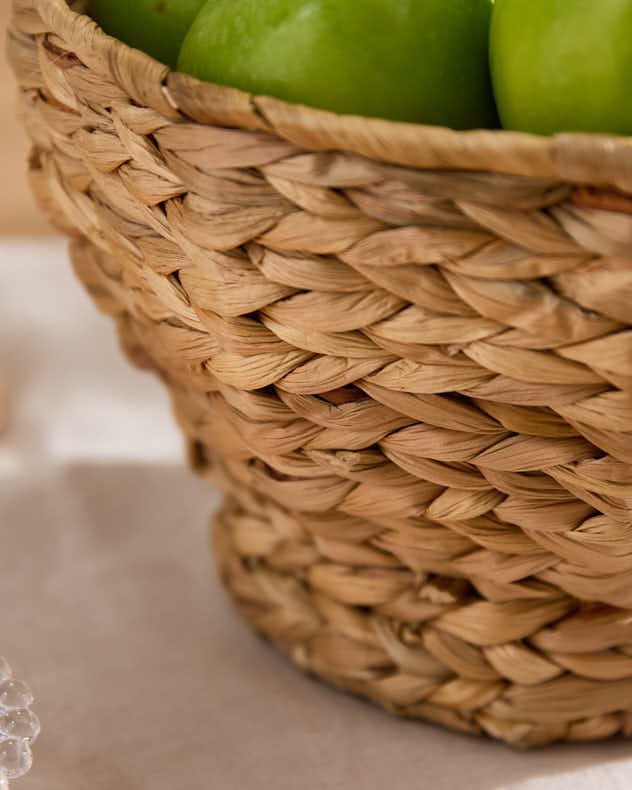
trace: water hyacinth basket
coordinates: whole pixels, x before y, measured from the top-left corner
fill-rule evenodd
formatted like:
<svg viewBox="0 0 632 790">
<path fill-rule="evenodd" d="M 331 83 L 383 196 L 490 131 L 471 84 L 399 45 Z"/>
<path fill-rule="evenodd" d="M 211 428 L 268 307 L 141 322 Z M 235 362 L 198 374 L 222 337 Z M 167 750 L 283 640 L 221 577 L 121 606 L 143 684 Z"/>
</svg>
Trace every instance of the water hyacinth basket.
<svg viewBox="0 0 632 790">
<path fill-rule="evenodd" d="M 397 713 L 504 740 L 518 746 L 632 735 L 632 139 L 572 134 L 547 138 L 497 131 L 464 132 L 332 114 L 193 80 L 108 37 L 64 0 L 15 0 L 8 52 L 20 85 L 21 109 L 33 147 L 29 168 L 33 189 L 42 207 L 70 238 L 73 266 L 98 306 L 116 321 L 123 346 L 135 363 L 156 371 L 168 387 L 197 472 L 221 484 L 227 498 L 214 521 L 213 544 L 222 578 L 246 620 L 304 669 Z"/>
</svg>

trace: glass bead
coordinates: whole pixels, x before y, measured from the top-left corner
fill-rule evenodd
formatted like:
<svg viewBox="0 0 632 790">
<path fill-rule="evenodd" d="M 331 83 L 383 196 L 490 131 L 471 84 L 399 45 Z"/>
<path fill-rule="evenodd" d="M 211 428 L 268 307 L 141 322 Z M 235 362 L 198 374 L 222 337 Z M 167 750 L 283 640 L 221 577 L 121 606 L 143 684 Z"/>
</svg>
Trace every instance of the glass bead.
<svg viewBox="0 0 632 790">
<path fill-rule="evenodd" d="M 8 680 L 0 685 L 0 713 L 3 710 L 10 710 L 29 707 L 33 702 L 33 696 L 29 688 L 24 682 L 15 680 Z"/>
<path fill-rule="evenodd" d="M 23 738 L 28 739 L 31 743 L 36 739 L 40 731 L 40 723 L 38 718 L 33 712 L 25 708 L 8 711 L 0 716 L 0 737 L 4 736 L 8 737 Z"/>
<path fill-rule="evenodd" d="M 6 660 L 0 655 L 0 790 L 9 790 L 9 780 L 22 777 L 30 770 L 32 763 L 32 755 L 30 745 L 38 736 L 40 729 L 39 719 L 29 708 L 33 701 L 33 696 L 29 688 L 25 683 L 13 679 L 12 671 Z"/>
<path fill-rule="evenodd" d="M 16 738 L 8 738 L 0 743 L 0 772 L 3 768 L 8 779 L 14 779 L 22 777 L 30 770 L 32 763 L 32 754 L 27 740 Z"/>
</svg>

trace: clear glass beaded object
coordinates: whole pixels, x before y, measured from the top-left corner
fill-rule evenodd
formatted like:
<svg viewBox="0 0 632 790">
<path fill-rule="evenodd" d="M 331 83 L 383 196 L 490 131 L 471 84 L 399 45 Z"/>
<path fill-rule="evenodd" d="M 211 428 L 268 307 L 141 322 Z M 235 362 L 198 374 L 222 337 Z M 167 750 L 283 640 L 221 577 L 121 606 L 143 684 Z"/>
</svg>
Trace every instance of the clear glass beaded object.
<svg viewBox="0 0 632 790">
<path fill-rule="evenodd" d="M 31 745 L 39 735 L 40 727 L 38 717 L 29 709 L 33 702 L 33 696 L 29 688 L 24 682 L 14 679 L 9 663 L 0 655 L 0 790 L 8 790 L 10 780 L 20 778 L 28 772 L 32 763 Z"/>
</svg>

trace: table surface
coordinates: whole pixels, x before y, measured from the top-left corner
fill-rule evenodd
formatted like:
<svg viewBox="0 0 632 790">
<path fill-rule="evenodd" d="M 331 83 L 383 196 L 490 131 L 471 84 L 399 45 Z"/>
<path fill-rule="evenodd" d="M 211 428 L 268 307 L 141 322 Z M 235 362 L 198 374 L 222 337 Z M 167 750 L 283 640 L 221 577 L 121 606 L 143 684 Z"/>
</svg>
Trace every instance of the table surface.
<svg viewBox="0 0 632 790">
<path fill-rule="evenodd" d="M 119 354 L 110 322 L 97 314 L 70 274 L 62 241 L 0 241 L 0 267 L 4 276 L 0 297 L 0 367 L 6 374 L 9 410 L 8 424 L 0 443 L 0 649 L 34 690 L 44 731 L 34 746 L 35 764 L 30 774 L 15 784 L 17 790 L 264 790 L 457 790 L 628 790 L 632 782 L 632 749 L 629 742 L 554 747 L 525 754 L 422 724 L 397 720 L 359 700 L 344 695 L 301 675 L 281 656 L 253 636 L 241 622 L 217 583 L 206 547 L 208 518 L 219 496 L 183 468 L 180 438 L 172 423 L 166 395 L 151 376 L 132 370 Z"/>
</svg>

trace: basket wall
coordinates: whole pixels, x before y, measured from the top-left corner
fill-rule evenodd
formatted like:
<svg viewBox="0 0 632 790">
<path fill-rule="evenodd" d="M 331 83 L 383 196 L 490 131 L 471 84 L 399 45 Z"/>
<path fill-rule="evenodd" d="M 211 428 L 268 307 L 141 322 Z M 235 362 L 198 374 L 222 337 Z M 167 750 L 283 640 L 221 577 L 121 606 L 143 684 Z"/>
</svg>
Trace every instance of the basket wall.
<svg viewBox="0 0 632 790">
<path fill-rule="evenodd" d="M 35 194 L 56 223 L 71 236 L 74 268 L 101 309 L 116 318 L 124 346 L 135 362 L 158 371 L 169 387 L 198 472 L 219 478 L 228 498 L 216 522 L 213 539 L 223 579 L 249 622 L 288 653 L 302 667 L 401 714 L 524 745 L 632 734 L 632 198 L 632 155 L 629 140 L 566 135 L 548 140 L 496 132 L 463 133 L 331 115 L 210 85 L 176 74 L 101 34 L 88 19 L 72 13 L 62 0 L 17 0 L 9 52 L 19 80 L 25 124 L 34 144 L 30 171 Z"/>
</svg>

